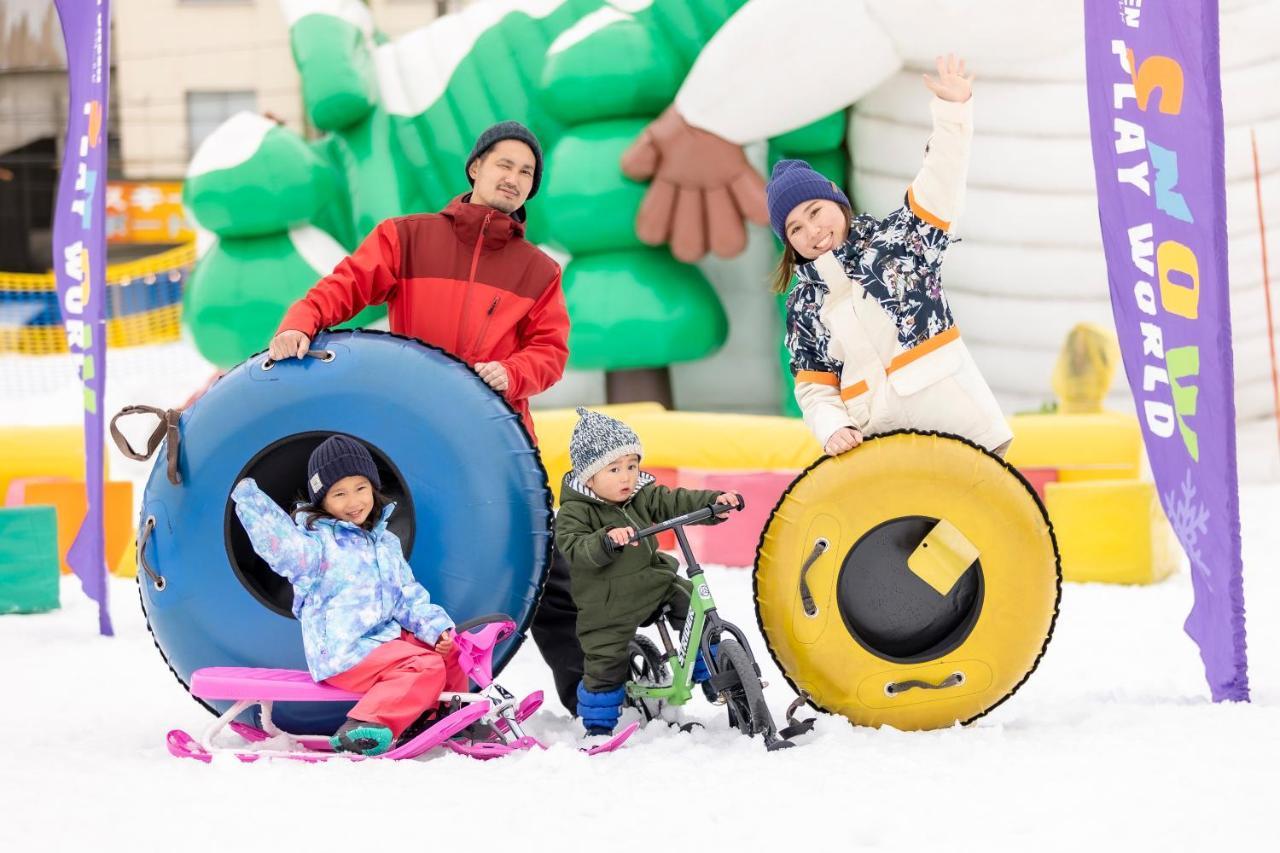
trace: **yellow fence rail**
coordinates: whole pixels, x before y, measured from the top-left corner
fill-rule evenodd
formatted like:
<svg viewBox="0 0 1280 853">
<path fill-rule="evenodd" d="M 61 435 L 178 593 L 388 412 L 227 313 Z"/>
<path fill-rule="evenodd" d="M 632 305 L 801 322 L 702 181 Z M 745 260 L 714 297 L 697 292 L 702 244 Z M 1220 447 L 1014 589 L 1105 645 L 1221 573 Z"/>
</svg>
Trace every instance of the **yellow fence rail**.
<svg viewBox="0 0 1280 853">
<path fill-rule="evenodd" d="M 170 250 L 133 261 L 108 266 L 106 273 L 108 317 L 106 324 L 108 347 L 129 347 L 177 341 L 180 333 L 181 288 L 196 259 L 196 244 L 189 243 Z M 36 274 L 0 272 L 0 352 L 27 355 L 54 355 L 68 352 L 65 333 L 56 311 L 56 285 L 53 273 Z"/>
</svg>

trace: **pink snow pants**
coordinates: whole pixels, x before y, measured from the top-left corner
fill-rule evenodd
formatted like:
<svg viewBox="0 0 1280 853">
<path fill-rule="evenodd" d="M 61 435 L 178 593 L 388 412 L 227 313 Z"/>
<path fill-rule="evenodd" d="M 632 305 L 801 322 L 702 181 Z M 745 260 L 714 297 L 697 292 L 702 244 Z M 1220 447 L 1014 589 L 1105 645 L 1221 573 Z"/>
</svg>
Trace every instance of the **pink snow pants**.
<svg viewBox="0 0 1280 853">
<path fill-rule="evenodd" d="M 328 679 L 323 683 L 364 695 L 348 714 L 349 718 L 386 725 L 396 738 L 426 710 L 437 705 L 442 690 L 466 692 L 469 680 L 459 667 L 456 649 L 446 658 L 408 632 L 403 630 L 400 638 L 382 644 L 357 665 Z"/>
</svg>

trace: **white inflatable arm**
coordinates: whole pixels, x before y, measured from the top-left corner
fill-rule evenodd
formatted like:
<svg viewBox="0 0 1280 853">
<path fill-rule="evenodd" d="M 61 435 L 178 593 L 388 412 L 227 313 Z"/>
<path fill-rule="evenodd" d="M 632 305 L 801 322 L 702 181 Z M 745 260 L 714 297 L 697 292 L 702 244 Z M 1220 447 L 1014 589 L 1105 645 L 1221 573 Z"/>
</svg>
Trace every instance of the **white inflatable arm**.
<svg viewBox="0 0 1280 853">
<path fill-rule="evenodd" d="M 886 31 L 868 15 L 863 0 L 749 0 L 717 32 L 698 57 L 676 97 L 674 106 L 689 124 L 740 144 L 780 135 L 846 107 L 883 82 L 902 64 Z"/>
</svg>

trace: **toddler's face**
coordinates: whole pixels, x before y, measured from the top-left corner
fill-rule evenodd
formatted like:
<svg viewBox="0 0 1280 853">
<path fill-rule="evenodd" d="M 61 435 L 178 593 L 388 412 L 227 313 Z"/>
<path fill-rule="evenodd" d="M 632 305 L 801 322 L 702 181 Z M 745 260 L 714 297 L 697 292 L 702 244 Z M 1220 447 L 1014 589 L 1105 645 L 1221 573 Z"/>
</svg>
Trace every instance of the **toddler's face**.
<svg viewBox="0 0 1280 853">
<path fill-rule="evenodd" d="M 331 486 L 322 502 L 322 509 L 336 518 L 361 526 L 368 517 L 374 505 L 374 494 L 372 485 L 367 477 L 357 475 L 342 478 Z"/>
<path fill-rule="evenodd" d="M 588 480 L 586 485 L 603 500 L 615 503 L 625 503 L 634 493 L 639 473 L 639 457 L 634 454 L 629 454 L 610 463 Z"/>
</svg>

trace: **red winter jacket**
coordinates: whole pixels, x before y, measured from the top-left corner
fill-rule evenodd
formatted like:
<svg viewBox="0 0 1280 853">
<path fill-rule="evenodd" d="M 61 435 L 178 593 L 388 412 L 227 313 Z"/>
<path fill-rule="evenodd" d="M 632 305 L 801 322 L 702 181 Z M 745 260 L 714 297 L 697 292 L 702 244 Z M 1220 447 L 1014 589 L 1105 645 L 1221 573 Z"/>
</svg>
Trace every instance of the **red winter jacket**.
<svg viewBox="0 0 1280 853">
<path fill-rule="evenodd" d="M 359 247 L 290 308 L 277 331 L 296 330 L 313 337 L 319 330 L 345 322 L 369 305 L 388 303 L 391 332 L 418 338 L 446 350 L 472 365 L 484 361 L 499 361 L 510 378 L 505 396 L 534 437 L 527 399 L 551 386 L 561 378 L 567 361 L 569 323 L 558 264 L 523 238 L 523 226 L 506 214 L 486 206 L 470 204 L 466 195 L 456 198 L 440 214 L 421 214 L 383 220 Z"/>
</svg>

